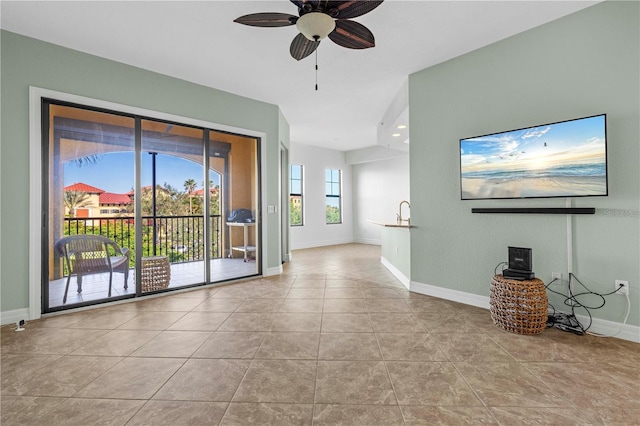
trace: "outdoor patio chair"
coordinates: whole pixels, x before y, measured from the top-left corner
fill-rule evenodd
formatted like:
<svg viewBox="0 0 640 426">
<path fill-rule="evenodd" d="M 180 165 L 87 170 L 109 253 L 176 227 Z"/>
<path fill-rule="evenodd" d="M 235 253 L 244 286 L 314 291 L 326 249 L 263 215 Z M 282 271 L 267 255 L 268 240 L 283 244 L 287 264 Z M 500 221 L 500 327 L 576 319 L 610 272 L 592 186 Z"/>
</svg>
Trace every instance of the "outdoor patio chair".
<svg viewBox="0 0 640 426">
<path fill-rule="evenodd" d="M 108 297 L 111 297 L 112 276 L 114 271 L 124 273 L 124 289 L 128 288 L 127 282 L 129 273 L 130 250 L 126 248 L 120 248 L 118 244 L 111 239 L 98 235 L 75 235 L 62 238 L 55 243 L 55 249 L 65 260 L 67 267 L 68 274 L 63 302 L 66 303 L 70 280 L 72 275 L 76 276 L 78 288 L 78 293 L 82 293 L 82 277 L 85 275 L 109 272 L 109 284 Z"/>
</svg>

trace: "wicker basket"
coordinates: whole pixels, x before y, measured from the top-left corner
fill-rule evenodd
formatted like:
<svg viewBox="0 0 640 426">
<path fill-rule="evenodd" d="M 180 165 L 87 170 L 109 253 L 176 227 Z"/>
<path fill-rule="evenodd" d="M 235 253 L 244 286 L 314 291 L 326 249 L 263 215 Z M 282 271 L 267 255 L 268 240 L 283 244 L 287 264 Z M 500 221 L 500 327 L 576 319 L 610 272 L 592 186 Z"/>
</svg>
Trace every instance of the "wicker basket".
<svg viewBox="0 0 640 426">
<path fill-rule="evenodd" d="M 519 334 L 532 335 L 542 333 L 545 329 L 548 316 L 548 300 L 544 283 L 539 279 L 519 281 L 505 278 L 501 275 L 497 275 L 492 278 L 490 296 L 490 310 L 493 323 L 505 330 Z"/>
<path fill-rule="evenodd" d="M 141 289 L 143 293 L 167 288 L 169 285 L 171 273 L 170 264 L 168 258 L 165 256 L 156 256 L 152 257 L 142 257 L 141 276 Z"/>
</svg>

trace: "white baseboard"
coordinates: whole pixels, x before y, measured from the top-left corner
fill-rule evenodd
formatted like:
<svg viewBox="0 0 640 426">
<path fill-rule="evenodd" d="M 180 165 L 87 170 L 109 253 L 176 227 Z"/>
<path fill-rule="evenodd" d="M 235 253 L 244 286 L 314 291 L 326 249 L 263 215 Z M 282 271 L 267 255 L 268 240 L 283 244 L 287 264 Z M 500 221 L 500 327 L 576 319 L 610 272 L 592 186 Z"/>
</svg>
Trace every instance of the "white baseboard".
<svg viewBox="0 0 640 426">
<path fill-rule="evenodd" d="M 381 239 L 361 238 L 357 238 L 357 237 L 353 239 L 355 243 L 373 245 L 381 246 L 382 245 L 382 241 Z"/>
<path fill-rule="evenodd" d="M 291 262 L 292 258 L 292 256 L 291 252 L 284 254 L 284 261 L 287 262 Z"/>
<path fill-rule="evenodd" d="M 292 250 L 306 249 L 320 247 L 337 245 L 353 243 L 354 242 L 352 238 L 346 239 L 327 240 L 297 243 L 292 242 L 291 246 Z"/>
<path fill-rule="evenodd" d="M 482 308 L 489 309 L 489 297 L 477 295 L 460 291 L 412 281 L 410 287 L 410 291 L 439 298 L 453 301 Z"/>
<path fill-rule="evenodd" d="M 266 268 L 268 269 L 263 273 L 263 276 L 269 276 L 278 275 L 282 273 L 283 272 L 283 268 L 282 265 L 278 265 L 280 266 L 270 268 Z"/>
<path fill-rule="evenodd" d="M 29 310 L 30 309 L 26 308 L 19 309 L 10 311 L 5 311 L 0 313 L 0 321 L 1 325 L 16 323 L 17 321 L 24 320 L 26 321 L 31 319 L 29 316 Z"/>
<path fill-rule="evenodd" d="M 410 279 L 403 274 L 403 273 L 387 260 L 383 257 L 381 257 L 381 261 L 382 265 L 390 271 L 407 289 L 410 289 L 410 283 L 411 285 Z"/>
<path fill-rule="evenodd" d="M 595 318 L 593 318 L 593 321 L 588 331 L 599 335 L 615 337 L 620 339 L 632 341 L 640 344 L 640 327 L 628 324 L 622 325 L 621 323 Z M 576 315 L 576 317 L 584 327 L 589 324 L 589 318 L 586 316 Z"/>
<path fill-rule="evenodd" d="M 482 308 L 489 309 L 489 297 L 477 295 L 460 291 L 412 281 L 410 285 L 410 291 L 439 298 L 457 302 Z M 589 331 L 590 332 L 606 336 L 612 336 L 617 338 L 634 342 L 640 343 L 640 327 L 632 325 L 623 325 L 617 322 L 594 318 Z M 589 324 L 589 317 L 577 315 L 577 319 L 584 325 Z"/>
</svg>

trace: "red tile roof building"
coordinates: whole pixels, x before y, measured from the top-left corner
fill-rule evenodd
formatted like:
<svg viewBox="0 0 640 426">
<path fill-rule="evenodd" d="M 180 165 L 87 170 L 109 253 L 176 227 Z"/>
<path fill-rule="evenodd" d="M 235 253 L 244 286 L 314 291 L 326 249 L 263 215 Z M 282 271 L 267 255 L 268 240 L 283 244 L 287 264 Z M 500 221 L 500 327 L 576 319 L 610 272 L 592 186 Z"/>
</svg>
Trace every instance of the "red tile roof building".
<svg viewBox="0 0 640 426">
<path fill-rule="evenodd" d="M 190 194 L 197 196 L 203 196 L 204 194 L 204 189 L 202 188 L 195 190 Z M 210 189 L 210 194 L 216 194 L 218 191 L 218 189 L 214 187 L 213 187 L 211 188 Z"/>
<path fill-rule="evenodd" d="M 78 182 L 63 188 L 65 192 L 73 191 L 84 192 L 90 194 L 100 194 L 105 192 L 104 190 L 88 185 L 84 183 Z"/>
<path fill-rule="evenodd" d="M 74 207 L 72 213 L 67 205 L 65 208 L 65 214 L 74 217 L 113 217 L 128 213 L 127 207 L 132 203 L 132 195 L 128 194 L 119 194 L 107 192 L 99 188 L 80 182 L 64 187 L 64 193 L 73 191 L 88 194 L 82 203 Z"/>
<path fill-rule="evenodd" d="M 115 205 L 113 204 L 122 205 L 126 205 L 131 203 L 131 197 L 127 194 L 120 194 L 104 192 L 99 195 L 99 202 L 102 206 L 104 204 L 108 204 Z"/>
</svg>

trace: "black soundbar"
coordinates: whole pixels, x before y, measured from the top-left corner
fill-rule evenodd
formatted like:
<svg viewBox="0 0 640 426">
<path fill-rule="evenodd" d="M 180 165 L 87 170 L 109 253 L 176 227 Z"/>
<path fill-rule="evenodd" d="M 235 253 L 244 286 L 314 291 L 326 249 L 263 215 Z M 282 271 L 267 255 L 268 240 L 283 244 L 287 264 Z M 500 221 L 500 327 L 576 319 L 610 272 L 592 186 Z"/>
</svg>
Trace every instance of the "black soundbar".
<svg viewBox="0 0 640 426">
<path fill-rule="evenodd" d="M 502 213 L 531 214 L 595 214 L 595 208 L 579 208 L 576 207 L 572 208 L 472 208 L 471 213 Z"/>
</svg>

